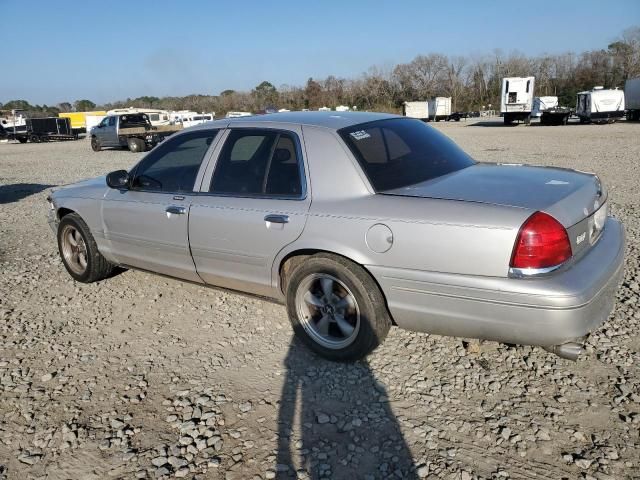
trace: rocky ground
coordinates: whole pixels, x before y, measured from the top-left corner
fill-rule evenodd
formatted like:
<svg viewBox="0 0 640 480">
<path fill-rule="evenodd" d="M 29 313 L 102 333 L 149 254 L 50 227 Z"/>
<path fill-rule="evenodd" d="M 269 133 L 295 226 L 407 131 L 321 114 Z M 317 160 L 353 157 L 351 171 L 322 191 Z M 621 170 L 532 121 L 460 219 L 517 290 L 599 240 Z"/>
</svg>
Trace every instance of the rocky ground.
<svg viewBox="0 0 640 480">
<path fill-rule="evenodd" d="M 0 479 L 198 478 L 203 479 L 317 479 L 440 478 L 461 480 L 482 479 L 640 479 L 639 261 L 640 233 L 640 124 L 503 127 L 487 122 L 436 125 L 479 160 L 553 165 L 597 172 L 609 187 L 613 213 L 626 224 L 628 239 L 626 271 L 614 314 L 589 340 L 587 354 L 575 364 L 537 348 L 473 343 L 392 329 L 386 343 L 364 362 L 337 365 L 317 358 L 293 339 L 284 307 L 267 301 L 130 270 L 91 286 L 75 283 L 64 270 L 45 218 L 47 188 L 129 166 L 140 156 L 122 151 L 91 152 L 87 141 L 45 144 L 0 144 Z"/>
</svg>

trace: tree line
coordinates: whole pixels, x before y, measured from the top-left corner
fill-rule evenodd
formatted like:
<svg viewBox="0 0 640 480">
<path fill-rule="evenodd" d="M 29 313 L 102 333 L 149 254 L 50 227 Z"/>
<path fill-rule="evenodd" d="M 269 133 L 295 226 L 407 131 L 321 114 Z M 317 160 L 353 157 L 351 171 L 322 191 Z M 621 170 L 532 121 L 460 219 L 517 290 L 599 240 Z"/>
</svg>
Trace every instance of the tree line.
<svg viewBox="0 0 640 480">
<path fill-rule="evenodd" d="M 55 106 L 33 106 L 24 100 L 14 100 L 0 106 L 3 110 L 21 108 L 33 116 L 50 115 L 69 111 L 106 110 L 131 106 L 169 110 L 191 110 L 201 112 L 215 112 L 218 116 L 230 111 L 244 111 L 259 112 L 271 108 L 283 108 L 291 110 L 314 109 L 344 105 L 362 110 L 399 112 L 404 101 L 424 100 L 433 96 L 452 96 L 452 109 L 457 110 L 479 110 L 498 106 L 502 78 L 514 76 L 536 76 L 535 94 L 539 96 L 557 95 L 561 105 L 574 106 L 577 92 L 599 85 L 609 88 L 622 88 L 626 79 L 640 76 L 640 25 L 626 30 L 617 39 L 605 48 L 577 53 L 529 56 L 516 52 L 506 54 L 498 48 L 489 54 L 474 56 L 450 56 L 434 53 L 416 56 L 412 61 L 387 68 L 373 67 L 357 78 L 341 78 L 331 75 L 324 79 L 309 78 L 304 86 L 282 85 L 278 88 L 268 81 L 263 81 L 250 91 L 223 90 L 219 95 L 194 94 L 181 97 L 162 97 L 146 96 L 98 105 L 88 100 L 61 103 Z"/>
</svg>

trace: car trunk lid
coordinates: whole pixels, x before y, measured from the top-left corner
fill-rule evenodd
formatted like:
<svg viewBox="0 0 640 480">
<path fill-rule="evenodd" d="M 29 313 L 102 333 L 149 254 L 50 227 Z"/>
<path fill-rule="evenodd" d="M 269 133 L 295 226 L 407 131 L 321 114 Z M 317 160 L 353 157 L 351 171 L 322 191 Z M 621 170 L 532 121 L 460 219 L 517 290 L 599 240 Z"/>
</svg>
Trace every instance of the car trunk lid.
<svg viewBox="0 0 640 480">
<path fill-rule="evenodd" d="M 567 228 L 580 222 L 594 213 L 607 199 L 597 176 L 567 169 L 504 164 L 486 164 L 480 163 L 441 177 L 405 187 L 384 191 L 383 194 L 466 201 L 508 206 L 546 212 L 558 220 Z"/>
</svg>

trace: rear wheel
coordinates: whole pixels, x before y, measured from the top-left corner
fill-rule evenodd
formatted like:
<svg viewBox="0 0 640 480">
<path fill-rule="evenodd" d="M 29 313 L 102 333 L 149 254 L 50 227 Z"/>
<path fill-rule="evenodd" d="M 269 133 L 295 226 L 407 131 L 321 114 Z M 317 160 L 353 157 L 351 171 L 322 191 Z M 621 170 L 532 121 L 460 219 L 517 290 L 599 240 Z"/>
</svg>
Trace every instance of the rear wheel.
<svg viewBox="0 0 640 480">
<path fill-rule="evenodd" d="M 137 138 L 130 138 L 127 140 L 127 144 L 130 151 L 135 153 L 144 152 L 145 148 L 145 144 L 144 140 Z"/>
<path fill-rule="evenodd" d="M 91 147 L 94 152 L 98 152 L 102 149 L 100 141 L 95 137 L 92 137 L 91 140 Z"/>
<path fill-rule="evenodd" d="M 40 143 L 41 140 L 39 136 L 34 134 L 32 134 L 29 139 L 32 143 Z"/>
<path fill-rule="evenodd" d="M 337 361 L 350 361 L 360 359 L 372 352 L 385 338 L 391 325 L 390 319 L 383 296 L 377 285 L 363 268 L 341 257 L 329 254 L 320 254 L 312 256 L 294 268 L 287 281 L 286 292 L 288 314 L 295 333 L 310 349 L 327 359 Z"/>
<path fill-rule="evenodd" d="M 64 265 L 70 275 L 76 280 L 83 283 L 91 283 L 105 278 L 110 275 L 113 270 L 113 265 L 106 260 L 99 251 L 96 243 L 88 227 L 79 215 L 72 213 L 63 217 L 58 227 L 58 242 L 59 252 Z"/>
</svg>

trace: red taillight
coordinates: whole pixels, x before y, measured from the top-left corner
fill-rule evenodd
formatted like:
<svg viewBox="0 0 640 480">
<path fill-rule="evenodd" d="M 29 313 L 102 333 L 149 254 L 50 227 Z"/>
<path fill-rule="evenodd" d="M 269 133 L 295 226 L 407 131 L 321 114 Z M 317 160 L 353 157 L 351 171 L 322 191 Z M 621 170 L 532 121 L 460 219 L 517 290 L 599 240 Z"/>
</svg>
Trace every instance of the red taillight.
<svg viewBox="0 0 640 480">
<path fill-rule="evenodd" d="M 571 257 L 572 253 L 570 243 L 566 229 L 553 217 L 542 212 L 535 212 L 522 226 L 517 237 L 512 256 L 510 266 L 514 268 L 525 269 L 540 269 L 559 265 Z"/>
</svg>

